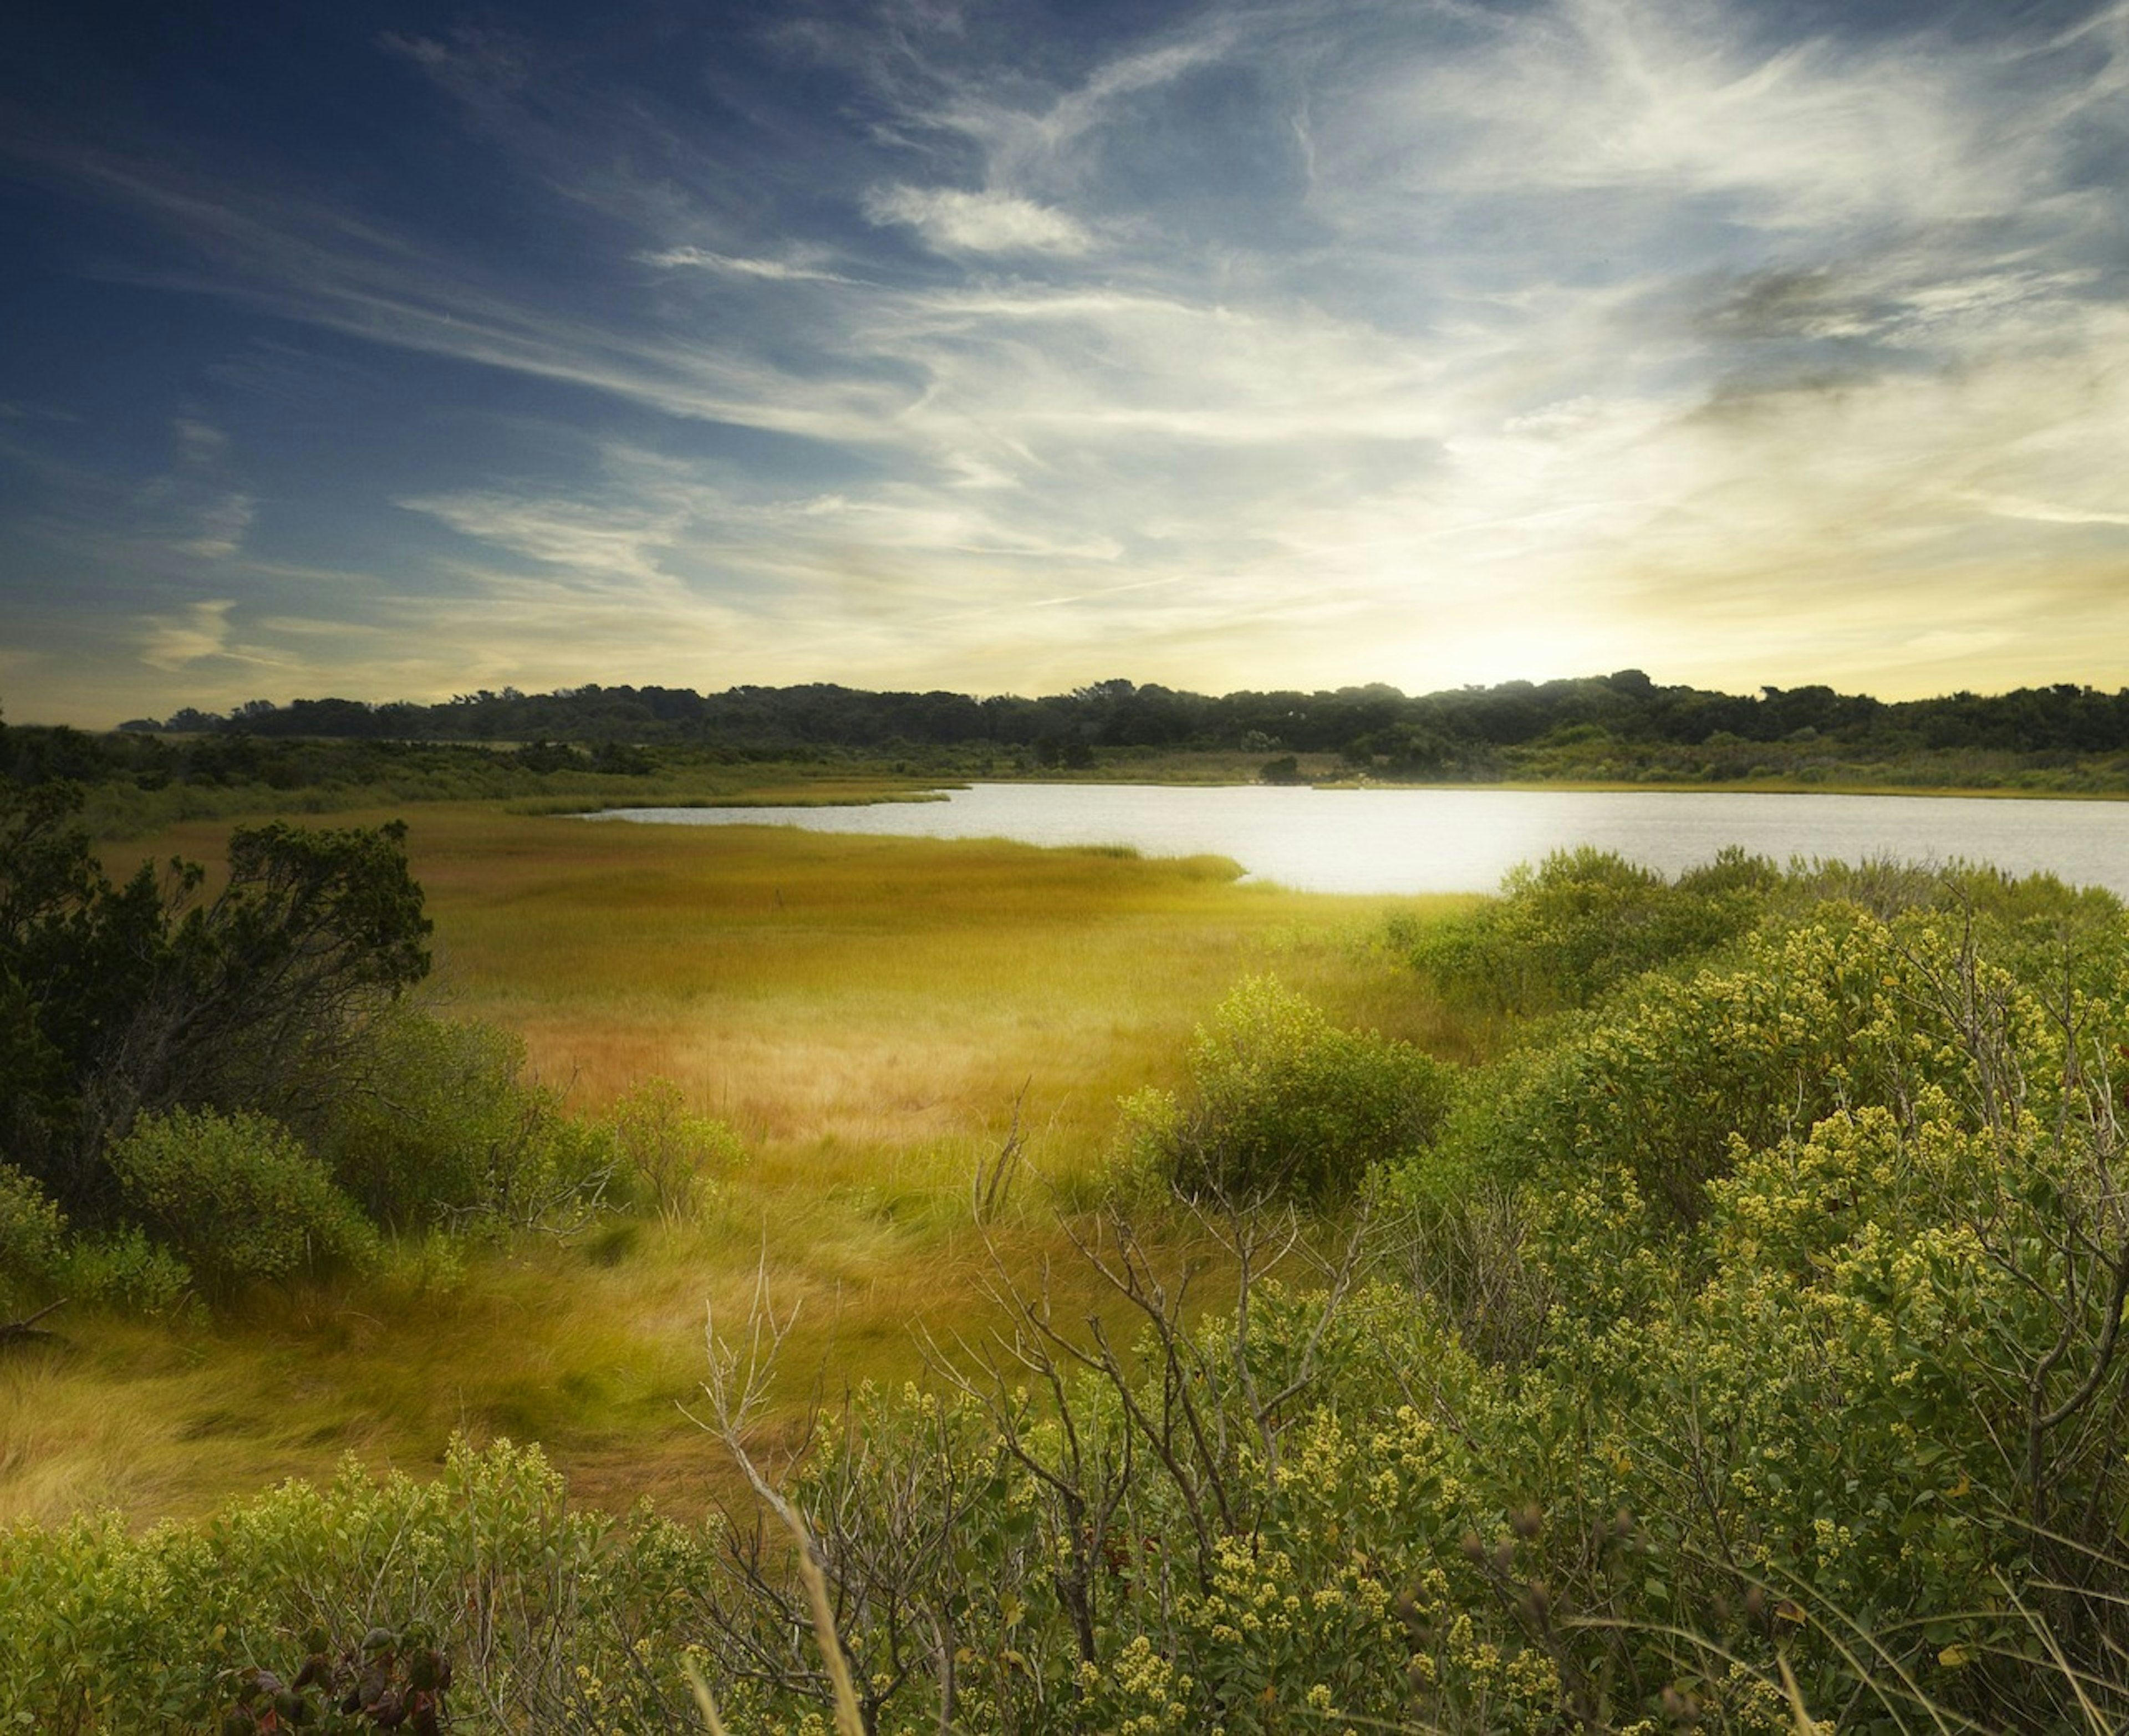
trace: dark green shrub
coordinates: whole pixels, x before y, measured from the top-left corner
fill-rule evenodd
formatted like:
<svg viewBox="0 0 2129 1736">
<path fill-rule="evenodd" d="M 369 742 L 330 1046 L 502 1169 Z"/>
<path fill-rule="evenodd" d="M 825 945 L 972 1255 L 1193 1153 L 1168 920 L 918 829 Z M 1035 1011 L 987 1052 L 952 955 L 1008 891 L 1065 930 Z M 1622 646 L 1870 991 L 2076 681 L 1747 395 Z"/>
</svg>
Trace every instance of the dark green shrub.
<svg viewBox="0 0 2129 1736">
<path fill-rule="evenodd" d="M 388 1004 L 429 969 L 422 892 L 407 871 L 404 825 L 320 831 L 277 824 L 231 832 L 226 880 L 211 897 L 198 864 L 144 863 L 121 886 L 107 880 L 79 819 L 80 790 L 56 783 L 23 791 L 0 779 L 0 1150 L 36 1177 L 78 1220 L 102 1220 L 114 1203 L 106 1149 L 141 1114 L 204 1103 L 289 1118 L 334 1089 L 348 1046 L 369 1010 Z"/>
<path fill-rule="evenodd" d="M 503 1225 L 529 1221 L 593 1195 L 612 1163 L 610 1138 L 600 1130 L 578 1126 L 563 1114 L 560 1094 L 526 1077 L 523 1039 L 493 1025 L 440 1019 L 402 1004 L 379 1011 L 365 1030 L 362 1063 L 321 1116 L 313 1141 L 338 1182 L 379 1222 L 400 1227 L 436 1222 L 462 1225 L 482 1218 Z"/>
<path fill-rule="evenodd" d="M 111 1150 L 110 1161 L 126 1203 L 158 1240 L 183 1258 L 207 1288 L 223 1294 L 255 1282 L 368 1263 L 378 1252 L 376 1234 L 319 1163 L 283 1127 L 261 1116 L 180 1110 L 140 1119 L 131 1134 Z"/>
</svg>

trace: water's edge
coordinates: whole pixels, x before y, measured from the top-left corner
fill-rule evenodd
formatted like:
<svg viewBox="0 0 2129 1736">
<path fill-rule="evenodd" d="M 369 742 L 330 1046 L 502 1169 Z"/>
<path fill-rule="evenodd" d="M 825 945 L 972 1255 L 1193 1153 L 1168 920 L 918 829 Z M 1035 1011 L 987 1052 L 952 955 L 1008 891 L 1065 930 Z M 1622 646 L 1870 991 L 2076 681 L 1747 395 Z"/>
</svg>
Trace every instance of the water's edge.
<svg viewBox="0 0 2129 1736">
<path fill-rule="evenodd" d="M 1150 856 L 1224 855 L 1242 863 L 1250 878 L 1315 892 L 1379 893 L 1493 891 L 1509 868 L 1562 849 L 1593 844 L 1672 876 L 1732 844 L 1785 863 L 1792 858 L 1987 863 L 2018 877 L 2041 872 L 2129 897 L 2129 804 L 2003 797 L 1766 792 L 1474 790 L 981 783 L 939 792 L 941 799 L 853 806 L 613 809 L 590 817 L 671 825 L 793 826 L 817 831 L 940 838 L 1003 838 L 1041 845 L 1125 844 Z"/>
</svg>

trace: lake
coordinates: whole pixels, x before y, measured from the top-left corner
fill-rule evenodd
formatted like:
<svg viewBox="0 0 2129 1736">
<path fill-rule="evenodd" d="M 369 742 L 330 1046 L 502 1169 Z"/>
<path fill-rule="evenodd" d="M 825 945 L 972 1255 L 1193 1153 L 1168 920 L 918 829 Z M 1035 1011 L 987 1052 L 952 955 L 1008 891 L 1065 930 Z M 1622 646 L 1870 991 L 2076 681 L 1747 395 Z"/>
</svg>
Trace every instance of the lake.
<svg viewBox="0 0 2129 1736">
<path fill-rule="evenodd" d="M 786 825 L 828 832 L 950 838 L 1000 837 L 1042 845 L 1124 844 L 1148 855 L 1222 854 L 1242 864 L 1250 878 L 1310 891 L 1354 894 L 1493 890 L 1511 866 L 1586 843 L 1672 875 L 1732 843 L 1783 863 L 1795 855 L 1850 861 L 1886 856 L 1933 864 L 1963 858 L 2022 874 L 2041 871 L 2129 897 L 2129 802 L 1684 792 L 1619 792 L 1039 784 L 981 784 L 947 792 L 945 801 L 828 807 L 616 809 L 600 817 L 672 824 Z"/>
</svg>

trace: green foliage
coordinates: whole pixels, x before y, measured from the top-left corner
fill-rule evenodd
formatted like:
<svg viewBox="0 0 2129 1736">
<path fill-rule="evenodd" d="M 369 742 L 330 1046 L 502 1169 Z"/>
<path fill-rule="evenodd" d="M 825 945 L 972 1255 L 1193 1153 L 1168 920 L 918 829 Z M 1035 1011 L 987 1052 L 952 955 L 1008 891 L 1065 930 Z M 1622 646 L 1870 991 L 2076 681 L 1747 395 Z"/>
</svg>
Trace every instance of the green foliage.
<svg viewBox="0 0 2129 1736">
<path fill-rule="evenodd" d="M 1449 1071 L 1410 1045 L 1377 1035 L 1338 1030 L 1322 1011 L 1268 976 L 1245 980 L 1221 1004 L 1209 1028 L 1200 1030 L 1188 1060 L 1194 1099 L 1187 1105 L 1158 1090 L 1139 1093 L 1125 1102 L 1119 1145 L 1130 1158 L 1188 1196 L 1210 1195 L 1238 1201 L 1283 1196 L 1327 1202 L 1350 1196 L 1370 1166 L 1408 1153 L 1428 1139 L 1446 1111 L 1452 1086 Z"/>
<path fill-rule="evenodd" d="M 167 1318 L 182 1315 L 196 1301 L 193 1275 L 189 1266 L 169 1248 L 155 1243 L 138 1225 L 126 1225 L 96 1235 L 77 1238 L 68 1248 L 60 1274 L 53 1287 L 79 1305 L 105 1306 L 135 1315 Z"/>
<path fill-rule="evenodd" d="M 420 1483 L 400 1473 L 374 1479 L 352 1459 L 327 1487 L 290 1482 L 200 1526 L 167 1525 L 134 1537 L 113 1517 L 0 1535 L 0 1724 L 45 1732 L 220 1729 L 229 1713 L 257 1703 L 262 1670 L 293 1686 L 310 1657 L 351 1667 L 353 1688 L 382 1660 L 377 1689 L 397 1688 L 410 1719 L 429 1650 L 455 1675 L 452 1698 L 492 1708 L 496 1729 L 670 1730 L 688 1704 L 671 1625 L 689 1578 L 703 1571 L 707 1539 L 645 1517 L 626 1524 L 565 1505 L 560 1481 L 538 1453 L 501 1442 L 483 1452 L 455 1441 L 439 1477 Z M 369 1730 L 388 1720 L 351 1715 L 341 1729 Z"/>
<path fill-rule="evenodd" d="M 171 1315 L 181 1309 L 193 1286 L 191 1269 L 173 1253 L 152 1243 L 137 1226 L 129 1226 L 99 1236 L 71 1236 L 64 1214 L 31 1177 L 0 1164 L 0 1312 L 18 1311 L 32 1301 L 65 1300 L 79 1306 L 110 1306 L 145 1315 Z"/>
<path fill-rule="evenodd" d="M 609 1159 L 595 1130 L 576 1128 L 565 1117 L 559 1093 L 525 1077 L 525 1044 L 516 1034 L 477 1022 L 441 1020 L 402 1002 L 378 1011 L 354 1043 L 343 1089 L 323 1106 L 311 1137 L 337 1182 L 377 1221 L 402 1227 L 441 1222 L 465 1226 L 481 1220 L 503 1225 L 536 1221 L 550 1211 L 570 1210 L 595 1194 Z"/>
<path fill-rule="evenodd" d="M 1613 854 L 1587 846 L 1550 854 L 1536 870 L 1521 866 L 1507 876 L 1501 896 L 1467 916 L 1424 926 L 1395 922 L 1391 939 L 1440 995 L 1455 1005 L 1497 1014 L 1527 1015 L 1589 1006 L 1631 977 L 1711 952 L 1742 935 L 1765 912 L 1765 896 L 1780 879 L 1771 863 L 1732 849 L 1672 882 Z"/>
<path fill-rule="evenodd" d="M 504 1032 L 422 1016 L 401 998 L 429 967 L 422 892 L 408 873 L 402 825 L 321 832 L 274 824 L 231 834 L 226 884 L 206 899 L 202 870 L 176 862 L 160 877 L 146 863 L 122 887 L 105 879 L 74 817 L 79 792 L 55 784 L 0 792 L 0 1147 L 90 1232 L 70 1255 L 70 1284 L 88 1296 L 165 1310 L 185 1289 L 187 1269 L 217 1296 L 257 1279 L 367 1261 L 375 1240 L 330 1185 L 336 1181 L 379 1225 L 490 1226 L 566 1220 L 596 1203 L 613 1162 L 608 1135 L 566 1119 L 558 1094 L 523 1078 L 523 1044 Z M 143 1225 L 167 1250 L 160 1259 L 130 1232 Z"/>
<path fill-rule="evenodd" d="M 1631 1184 L 1619 1177 L 1531 1199 L 1535 1258 L 1553 1272 L 1562 1299 L 1587 1294 L 1590 1305 L 1559 1308 L 1515 1389 L 1507 1427 L 1491 1439 L 1496 1499 L 1537 1501 L 1548 1526 L 1499 1576 L 1503 1602 L 1542 1582 L 1558 1609 L 1624 1626 L 1560 1634 L 1569 1677 L 1664 1679 L 1710 1706 L 1724 1704 L 1731 1658 L 1751 1660 L 1762 1682 L 1783 1658 L 1815 1712 L 1871 1706 L 1863 1728 L 2063 1728 L 2077 1696 L 2049 1645 L 2079 1656 L 2086 1692 L 2120 1716 L 2129 1688 L 2103 1661 L 2121 1625 L 2104 1584 L 2128 1483 L 2106 1414 L 2120 1398 L 2108 1321 L 2123 1258 L 2117 1208 L 2098 1206 L 2096 1153 L 2081 1134 L 2062 1140 L 2029 1116 L 1994 1131 L 1976 1130 L 1944 1092 L 1926 1088 L 1905 1118 L 1882 1106 L 1836 1112 L 1803 1137 L 1738 1156 L 1732 1174 L 1715 1182 L 1692 1258 L 1612 1233 Z M 1589 1545 L 1603 1515 L 1622 1506 L 1640 1516 L 1631 1579 L 1598 1572 Z"/>
<path fill-rule="evenodd" d="M 110 1154 L 111 1165 L 127 1206 L 215 1292 L 226 1294 L 257 1282 L 369 1263 L 378 1253 L 376 1234 L 325 1169 L 284 1128 L 260 1116 L 179 1110 L 142 1118 Z"/>
<path fill-rule="evenodd" d="M 50 1291 L 63 1271 L 66 1247 L 65 1215 L 35 1180 L 8 1165 L 0 1164 L 0 1312 L 18 1309 L 26 1298 Z"/>
<path fill-rule="evenodd" d="M 421 977 L 429 967 L 422 894 L 407 870 L 403 826 L 316 832 L 277 824 L 231 834 L 226 885 L 202 902 L 203 871 L 176 861 L 162 877 L 147 863 L 121 886 L 105 878 L 75 818 L 81 792 L 52 783 L 23 792 L 0 784 L 0 1136 L 16 1165 L 37 1176 L 70 1210 L 97 1216 L 112 1202 L 105 1151 L 141 1115 L 206 1104 L 290 1117 L 330 1092 L 348 1039 L 365 1014 Z"/>
<path fill-rule="evenodd" d="M 1439 1553 L 1455 1560 L 1472 1467 L 1464 1437 L 1428 1410 L 1463 1408 L 1479 1372 L 1402 1292 L 1378 1286 L 1336 1301 L 1260 1287 L 1245 1313 L 1189 1329 L 1169 1312 L 1131 1353 L 1107 1353 L 1085 1378 L 1069 1381 L 1032 1340 L 1018 1342 L 1013 1372 L 1058 1382 L 1052 1403 L 1035 1403 L 1006 1376 L 971 1370 L 943 1391 L 864 1389 L 789 1490 L 797 1510 L 813 1516 L 867 1729 L 903 1734 L 939 1729 L 1268 1732 L 1403 1723 L 1412 1647 L 1396 1606 Z M 793 1639 L 779 1561 L 745 1558 L 740 1583 L 707 1582 L 701 1643 L 733 1729 L 799 1729 L 825 1692 Z M 1517 1655 L 1498 1688 L 1474 1687 L 1481 1708 L 1546 1706 L 1543 1660 Z M 1459 1681 L 1503 1663 L 1461 1638 L 1444 1640 L 1443 1669 Z"/>
<path fill-rule="evenodd" d="M 1756 934 L 1736 960 L 1679 979 L 1651 980 L 1503 1068 L 1482 1112 L 1468 1119 L 1459 1151 L 1483 1173 L 1518 1180 L 1618 1171 L 1631 1177 L 1639 1196 L 1678 1222 L 1700 1215 L 1705 1182 L 1729 1168 L 1738 1145 L 1750 1150 L 1806 1136 L 1816 1122 L 1839 1111 L 1872 1105 L 1911 1106 L 1926 1088 L 1939 1088 L 1977 1125 L 2002 1114 L 2008 1068 L 2040 1104 L 2055 1106 L 2066 1058 L 2038 996 L 2002 965 L 1975 954 L 1968 915 L 1919 909 L 1887 923 L 1847 906 L 1827 906 L 1802 926 Z M 2067 948 L 2060 930 L 2050 971 L 2087 990 L 2119 985 L 2126 950 L 2117 913 L 2084 944 Z M 2026 938 L 1992 927 L 1996 956 L 2033 958 Z M 1977 1047 L 1979 1027 L 1995 1030 L 1988 1049 Z"/>
<path fill-rule="evenodd" d="M 2129 1223 L 2112 1177 L 2120 1158 L 2115 1073 L 2129 1015 L 2129 939 L 2116 904 L 1964 870 L 1930 884 L 1879 871 L 1845 882 L 1888 892 L 1889 920 L 1850 905 L 1824 906 L 1682 982 L 1647 981 L 1507 1061 L 1433 1153 L 1398 1177 L 1415 1237 L 1409 1268 L 1474 1343 L 1501 1357 L 1507 1424 L 1488 1439 L 1501 1511 L 1526 1496 L 1546 1514 L 1543 1539 L 1518 1539 L 1492 1574 L 1500 1605 L 1529 1632 L 1531 1586 L 1590 1625 L 1555 1633 L 1565 1687 L 1666 1671 L 1673 1691 L 1734 1728 L 1737 1686 L 1766 1685 L 1779 1653 L 1815 1712 L 1865 1728 L 2080 1728 L 2079 1694 L 2122 1715 L 2121 1610 L 2104 1593 L 2129 1488 L 2113 1434 L 2129 1386 L 2116 1334 L 2129 1281 Z M 1604 1515 L 1622 1505 L 1637 1515 L 1632 1580 L 1606 1578 Z"/>
<path fill-rule="evenodd" d="M 2129 1253 L 2120 1087 L 2129 1034 L 2129 931 L 2112 903 L 1965 875 L 1884 902 L 1813 905 L 1743 870 L 1763 913 L 1746 936 L 1677 975 L 1632 977 L 1477 1075 L 1446 1121 L 1442 1079 L 1262 978 L 1240 985 L 1191 1051 L 1191 1096 L 1138 1099 L 1125 1134 L 1167 1176 L 1187 1162 L 1219 1194 L 1233 1306 L 1208 1310 L 1114 1210 L 1085 1238 L 1101 1306 L 1081 1325 L 1001 1270 L 995 1356 L 935 1358 L 936 1389 L 865 1390 L 793 1460 L 782 1491 L 803 1515 L 869 1729 L 884 1736 L 960 1730 L 1729 1732 L 2117 1729 L 2129 1720 L 2129 1617 L 2121 1602 Z M 202 1526 L 132 1536 L 96 1522 L 0 1538 L 0 1717 L 30 1729 L 198 1728 L 269 1671 L 287 1681 L 312 1657 L 353 1669 L 374 1627 L 394 1658 L 448 1658 L 454 1716 L 508 1728 L 662 1731 L 691 1726 L 683 1662 L 698 1666 L 735 1730 L 825 1732 L 829 1690 L 792 1544 L 751 1515 L 698 1527 L 572 1511 L 537 1455 L 457 1448 L 433 1486 L 348 1472 L 328 1490 L 292 1485 Z M 1313 1192 L 1294 1153 L 1367 1149 L 1399 1204 L 1349 1260 L 1323 1253 L 1328 1226 L 1241 1203 L 1266 1175 Z M 643 1176 L 642 1152 L 690 1153 L 698 1131 L 669 1086 L 626 1100 L 612 1139 Z M 718 1339 L 708 1397 L 726 1443 L 746 1451 L 764 1390 Z M 1308 1290 L 1265 1277 L 1280 1258 L 1317 1259 Z M 417 1687 L 396 1661 L 379 1686 Z"/>
<path fill-rule="evenodd" d="M 616 1101 L 610 1115 L 617 1153 L 634 1195 L 668 1219 L 693 1216 L 711 1196 L 719 1176 L 736 1168 L 745 1157 L 738 1135 L 722 1120 L 691 1113 L 678 1086 L 662 1077 L 643 1082 Z"/>
<path fill-rule="evenodd" d="M 2129 1372 L 2117 1337 L 2129 1278 L 2115 1079 L 2129 1015 L 2118 911 L 2029 952 L 2044 888 L 1980 912 L 1957 897 L 1879 918 L 1833 906 L 1682 982 L 1648 981 L 1514 1060 L 1507 1087 L 1404 1172 L 1422 1242 L 1465 1229 L 1446 1287 L 1423 1246 L 1408 1263 L 1421 1287 L 1291 1298 L 1256 1285 L 1236 1311 L 1189 1334 L 1118 1226 L 1104 1272 L 1152 1326 L 1135 1353 L 1057 1353 L 1039 1301 L 998 1373 L 936 1395 L 873 1399 L 793 1493 L 824 1520 L 855 1645 L 880 1729 L 933 1728 L 952 1710 L 984 1729 L 1299 1729 L 1322 1718 L 1455 1730 L 1796 1729 L 1798 1712 L 1861 1730 L 2115 1728 L 2129 1709 L 2117 1575 L 2129 1474 L 2118 1448 Z M 957 1644 L 950 1686 L 913 1638 L 894 1651 L 886 1608 Z M 1157 1149 L 1190 1125 L 1174 1100 L 1148 1100 L 1134 1125 Z M 806 1702 L 798 1671 L 757 1710 L 769 1722 Z M 1052 1404 L 1034 1405 L 1010 1383 L 1031 1373 L 1051 1382 Z M 956 1546 L 917 1565 L 918 1540 L 942 1534 Z"/>
</svg>

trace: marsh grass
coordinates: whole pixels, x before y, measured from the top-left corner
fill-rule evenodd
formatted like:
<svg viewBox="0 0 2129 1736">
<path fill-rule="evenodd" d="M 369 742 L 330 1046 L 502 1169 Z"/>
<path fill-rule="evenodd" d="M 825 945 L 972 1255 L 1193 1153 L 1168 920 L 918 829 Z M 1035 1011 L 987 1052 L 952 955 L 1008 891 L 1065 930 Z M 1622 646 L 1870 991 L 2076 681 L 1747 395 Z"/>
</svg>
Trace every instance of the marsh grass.
<svg viewBox="0 0 2129 1736">
<path fill-rule="evenodd" d="M 0 1516 L 54 1520 L 82 1507 L 117 1507 L 137 1520 L 198 1514 L 283 1476 L 326 1477 L 344 1452 L 414 1469 L 440 1463 L 450 1435 L 540 1440 L 580 1498 L 623 1508 L 644 1494 L 683 1514 L 731 1491 L 729 1470 L 679 1409 L 702 1380 L 703 1306 L 741 1308 L 761 1265 L 780 1307 L 800 1305 L 769 1432 L 794 1447 L 809 1410 L 860 1384 L 921 1376 L 919 1334 L 980 1333 L 991 1268 L 970 1220 L 970 1178 L 1018 1121 L 1026 1171 L 998 1241 L 1030 1273 L 1048 1268 L 1070 1316 L 1111 1305 L 1071 1252 L 1070 1224 L 1102 1197 L 1118 1098 L 1147 1084 L 1176 1085 L 1193 1034 L 1240 977 L 1270 970 L 1341 1020 L 1457 1054 L 1469 1039 L 1373 951 L 1389 901 L 1327 897 L 1238 882 L 1232 863 L 974 842 L 841 836 L 768 827 L 659 827 L 500 813 L 493 805 L 435 803 L 407 811 L 411 858 L 435 920 L 441 1010 L 522 1032 L 536 1071 L 588 1115 L 652 1077 L 673 1081 L 690 1110 L 731 1125 L 747 1154 L 693 1218 L 629 1221 L 562 1246 L 538 1241 L 457 1260 L 409 1244 L 373 1281 L 264 1291 L 211 1325 L 174 1325 L 85 1315 L 61 1322 L 71 1348 L 0 1363 Z M 107 853 L 115 872 L 150 854 L 216 861 L 227 825 L 198 821 Z M 1148 1226 L 1176 1261 L 1206 1256 L 1181 1220 Z M 334 816 L 336 826 L 393 817 L 380 810 Z"/>
</svg>

